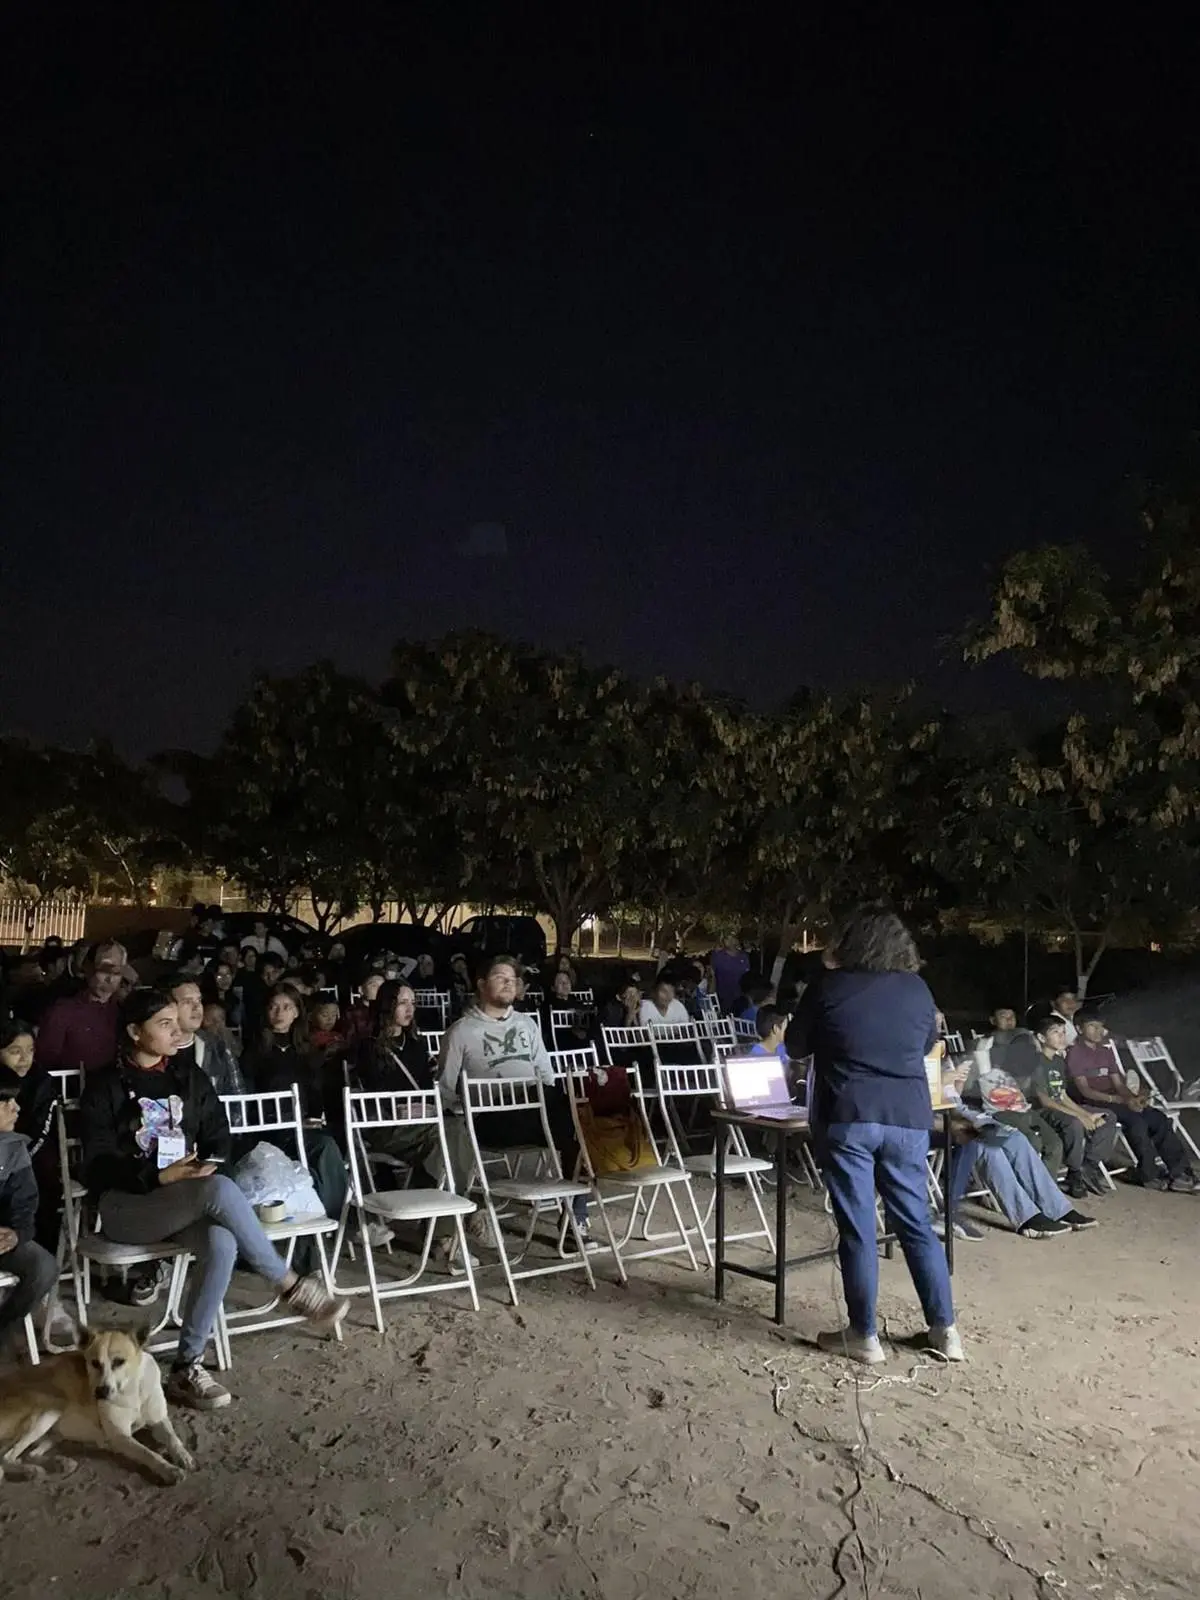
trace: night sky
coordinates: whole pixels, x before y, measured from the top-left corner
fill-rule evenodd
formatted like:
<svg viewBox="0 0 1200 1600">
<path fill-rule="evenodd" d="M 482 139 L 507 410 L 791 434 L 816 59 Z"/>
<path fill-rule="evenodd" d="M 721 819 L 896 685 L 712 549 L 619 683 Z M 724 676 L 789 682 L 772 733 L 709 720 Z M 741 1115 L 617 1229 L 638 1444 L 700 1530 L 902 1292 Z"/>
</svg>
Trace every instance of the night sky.
<svg viewBox="0 0 1200 1600">
<path fill-rule="evenodd" d="M 13 64 L 23 85 L 10 109 L 4 363 L 4 538 L 0 569 L 0 729 L 74 743 L 108 731 L 130 753 L 211 741 L 255 670 L 291 671 L 319 656 L 379 676 L 393 640 L 473 625 L 774 702 L 799 686 L 919 678 L 923 691 L 969 710 L 1014 690 L 1003 671 L 968 678 L 944 642 L 986 599 L 988 570 L 1010 550 L 1046 539 L 1085 539 L 1119 559 L 1122 496 L 1195 422 L 1200 353 L 1200 173 L 1194 99 L 1195 42 L 1129 12 L 1120 35 L 1042 16 L 915 20 L 906 8 L 836 9 L 772 33 L 750 8 L 630 7 L 182 5 L 32 12 Z"/>
</svg>

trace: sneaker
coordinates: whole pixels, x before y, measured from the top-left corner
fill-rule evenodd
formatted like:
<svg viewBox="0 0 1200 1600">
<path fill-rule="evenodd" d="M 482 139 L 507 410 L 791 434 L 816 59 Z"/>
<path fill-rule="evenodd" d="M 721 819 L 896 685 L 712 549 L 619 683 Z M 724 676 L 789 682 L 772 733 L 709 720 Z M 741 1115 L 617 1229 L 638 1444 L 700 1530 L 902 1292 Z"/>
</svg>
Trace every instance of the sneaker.
<svg viewBox="0 0 1200 1600">
<path fill-rule="evenodd" d="M 231 1402 L 231 1394 L 224 1386 L 217 1382 L 198 1360 L 189 1364 L 173 1368 L 170 1373 L 165 1388 L 166 1397 L 168 1401 L 202 1411 L 210 1411 L 228 1406 Z"/>
<path fill-rule="evenodd" d="M 966 1359 L 961 1337 L 955 1325 L 935 1325 L 930 1327 L 924 1341 L 927 1348 L 938 1353 L 948 1362 L 960 1362 Z"/>
<path fill-rule="evenodd" d="M 865 1336 L 849 1328 L 818 1333 L 817 1342 L 820 1349 L 828 1353 L 845 1356 L 849 1359 L 866 1365 L 880 1364 L 886 1360 L 886 1355 L 877 1336 Z"/>
<path fill-rule="evenodd" d="M 592 1239 L 589 1224 L 581 1223 L 578 1229 L 585 1253 L 593 1254 L 599 1251 L 602 1247 L 598 1242 Z M 569 1227 L 564 1238 L 564 1250 L 566 1254 L 573 1254 L 577 1253 L 575 1237 L 573 1232 Z"/>
<path fill-rule="evenodd" d="M 1073 1209 L 1064 1215 L 1062 1221 L 1074 1231 L 1083 1231 L 1098 1226 L 1097 1219 L 1090 1217 Z"/>
<path fill-rule="evenodd" d="M 1172 1177 L 1167 1186 L 1170 1192 L 1190 1194 L 1200 1192 L 1200 1183 L 1190 1171 Z"/>
<path fill-rule="evenodd" d="M 155 1304 L 161 1292 L 170 1281 L 171 1267 L 166 1260 L 159 1260 L 150 1270 L 141 1270 L 129 1280 L 129 1301 L 132 1306 L 144 1309 Z"/>
<path fill-rule="evenodd" d="M 1064 1187 L 1068 1196 L 1073 1199 L 1085 1198 L 1089 1191 L 1082 1172 L 1069 1172 Z"/>
<path fill-rule="evenodd" d="M 349 1307 L 349 1300 L 329 1295 L 320 1276 L 312 1274 L 300 1278 L 284 1298 L 289 1307 L 310 1322 L 320 1331 L 334 1333 L 339 1329 L 347 1314 Z"/>
<path fill-rule="evenodd" d="M 486 1211 L 480 1209 L 468 1215 L 464 1224 L 466 1233 L 469 1239 L 478 1244 L 494 1249 L 495 1245 L 489 1220 Z"/>
<path fill-rule="evenodd" d="M 1058 1221 L 1037 1213 L 1017 1230 L 1021 1237 L 1032 1239 L 1046 1239 L 1064 1236 L 1071 1231 L 1070 1225 L 1064 1221 Z"/>
<path fill-rule="evenodd" d="M 364 1230 L 366 1238 L 373 1249 L 381 1249 L 393 1243 L 393 1234 L 391 1229 L 386 1223 L 375 1221 L 368 1221 Z"/>
<path fill-rule="evenodd" d="M 954 1236 L 956 1240 L 976 1241 L 985 1238 L 985 1232 L 974 1223 L 960 1220 L 956 1220 L 954 1224 Z M 933 1223 L 933 1229 L 937 1238 L 945 1240 L 945 1225 L 944 1218 L 938 1216 Z"/>
<path fill-rule="evenodd" d="M 434 1248 L 434 1256 L 454 1274 L 463 1274 L 465 1270 L 462 1261 L 457 1239 L 454 1235 L 436 1241 Z M 470 1251 L 468 1257 L 472 1270 L 478 1269 L 481 1261 Z"/>
<path fill-rule="evenodd" d="M 1107 1197 L 1111 1192 L 1110 1187 L 1099 1167 L 1085 1164 L 1082 1175 L 1085 1187 L 1089 1195 L 1099 1198 Z"/>
</svg>

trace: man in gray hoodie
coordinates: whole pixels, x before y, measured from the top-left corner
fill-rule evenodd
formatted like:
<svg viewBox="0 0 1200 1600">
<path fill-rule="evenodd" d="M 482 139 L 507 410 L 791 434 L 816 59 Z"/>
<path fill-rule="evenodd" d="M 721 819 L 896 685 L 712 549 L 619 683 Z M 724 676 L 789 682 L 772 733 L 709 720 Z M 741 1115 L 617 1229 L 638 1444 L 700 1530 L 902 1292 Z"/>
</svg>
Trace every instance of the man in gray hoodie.
<svg viewBox="0 0 1200 1600">
<path fill-rule="evenodd" d="M 515 963 L 508 957 L 497 957 L 488 962 L 476 984 L 477 999 L 443 1035 L 436 1074 L 444 1100 L 451 1109 L 459 1104 L 459 1080 L 464 1074 L 473 1078 L 504 1077 L 538 1079 L 544 1085 L 547 1120 L 566 1177 L 573 1178 L 579 1152 L 571 1109 L 567 1096 L 555 1080 L 553 1068 L 536 1016 L 514 1011 L 518 976 Z M 479 1143 L 489 1149 L 502 1150 L 522 1145 L 539 1146 L 545 1142 L 537 1110 L 489 1112 L 478 1128 Z M 586 1199 L 580 1195 L 573 1203 L 576 1217 L 586 1238 Z"/>
<path fill-rule="evenodd" d="M 14 1132 L 19 1110 L 15 1092 L 4 1088 L 0 1092 L 0 1273 L 8 1273 L 18 1280 L 0 1303 L 0 1353 L 8 1354 L 25 1317 L 54 1289 L 58 1274 L 56 1258 L 33 1240 L 38 1204 L 38 1191 L 25 1136 Z"/>
</svg>

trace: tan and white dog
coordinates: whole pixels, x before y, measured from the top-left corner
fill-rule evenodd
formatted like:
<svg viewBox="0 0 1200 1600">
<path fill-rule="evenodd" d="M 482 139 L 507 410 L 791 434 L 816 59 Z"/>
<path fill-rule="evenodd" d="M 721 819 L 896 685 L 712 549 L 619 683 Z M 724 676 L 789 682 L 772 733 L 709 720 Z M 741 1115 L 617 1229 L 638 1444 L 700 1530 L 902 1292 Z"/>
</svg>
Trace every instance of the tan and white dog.
<svg viewBox="0 0 1200 1600">
<path fill-rule="evenodd" d="M 103 1448 L 145 1469 L 161 1483 L 176 1484 L 196 1464 L 175 1433 L 169 1418 L 158 1365 L 143 1347 L 145 1337 L 115 1330 L 91 1332 L 82 1348 L 0 1377 L 0 1479 L 6 1468 L 15 1469 L 13 1476 L 41 1476 L 45 1469 L 33 1464 L 58 1441 L 73 1441 Z M 133 1436 L 145 1429 L 159 1450 L 151 1449 Z M 29 1462 L 20 1460 L 28 1450 Z"/>
</svg>

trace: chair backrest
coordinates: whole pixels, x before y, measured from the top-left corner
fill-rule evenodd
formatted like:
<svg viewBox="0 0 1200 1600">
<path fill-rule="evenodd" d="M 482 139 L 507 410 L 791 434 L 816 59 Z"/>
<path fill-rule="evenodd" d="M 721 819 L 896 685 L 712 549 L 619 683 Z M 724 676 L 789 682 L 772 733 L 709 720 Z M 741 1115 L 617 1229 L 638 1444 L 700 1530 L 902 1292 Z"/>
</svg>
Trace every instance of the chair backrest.
<svg viewBox="0 0 1200 1600">
<path fill-rule="evenodd" d="M 84 1074 L 81 1069 L 51 1069 L 49 1075 L 56 1085 L 56 1097 L 61 1101 L 77 1103 L 82 1092 Z"/>
<path fill-rule="evenodd" d="M 326 1001 L 337 1003 L 339 998 L 339 992 L 337 986 L 328 986 L 320 988 L 316 992 L 317 998 Z"/>
<path fill-rule="evenodd" d="M 961 1055 L 964 1051 L 965 1047 L 962 1033 L 958 1031 L 949 1031 L 942 1035 L 948 1054 L 952 1056 Z"/>
<path fill-rule="evenodd" d="M 639 1049 L 652 1048 L 652 1040 L 649 1028 L 644 1026 L 613 1026 L 603 1025 L 601 1031 L 607 1049 Z"/>
<path fill-rule="evenodd" d="M 720 1020 L 720 1004 L 716 994 L 705 994 L 698 996 L 705 1020 Z"/>
<path fill-rule="evenodd" d="M 514 1009 L 524 1012 L 540 1007 L 544 1002 L 544 991 L 539 988 L 527 988 L 523 997 L 515 1002 Z"/>
<path fill-rule="evenodd" d="M 287 1089 L 262 1093 L 246 1093 L 220 1096 L 233 1135 L 255 1135 L 287 1131 L 295 1136 L 297 1147 L 296 1158 L 307 1171 L 308 1163 L 303 1134 L 303 1113 L 298 1085 L 292 1084 Z"/>
<path fill-rule="evenodd" d="M 693 1049 L 697 1063 L 710 1063 L 714 1054 L 714 1041 L 706 1023 L 689 1022 L 685 1023 L 650 1023 L 649 1031 L 656 1060 L 660 1068 L 664 1065 L 662 1050 L 668 1048 L 673 1059 L 670 1064 L 678 1064 L 678 1055 Z"/>
<path fill-rule="evenodd" d="M 749 1039 L 756 1042 L 758 1037 L 756 1023 L 747 1019 L 732 1016 L 725 1019 L 730 1025 L 735 1036 L 742 1039 Z"/>
<path fill-rule="evenodd" d="M 591 988 L 570 991 L 568 995 L 568 1002 L 573 1004 L 577 1009 L 586 1008 L 594 1006 L 594 994 Z"/>
<path fill-rule="evenodd" d="M 495 1113 L 521 1111 L 539 1113 L 542 1130 L 542 1141 L 556 1178 L 562 1178 L 561 1163 L 549 1128 L 543 1084 L 535 1077 L 473 1077 L 465 1073 L 459 1079 L 459 1089 L 474 1160 L 476 1177 L 487 1194 L 489 1189 L 486 1166 L 476 1121 Z M 486 1142 L 486 1120 L 481 1133 Z"/>
<path fill-rule="evenodd" d="M 440 1052 L 444 1032 L 435 1030 L 423 1030 L 422 1035 L 427 1045 L 431 1058 L 436 1062 Z"/>
<path fill-rule="evenodd" d="M 444 1030 L 449 1014 L 451 999 L 450 992 L 434 989 L 414 989 L 415 1007 L 418 1013 L 423 1012 L 435 1014 L 439 1020 L 439 1027 Z"/>
<path fill-rule="evenodd" d="M 563 1051 L 550 1050 L 549 1055 L 556 1080 L 569 1086 L 569 1092 L 575 1095 L 577 1083 L 598 1069 L 600 1065 L 597 1052 L 593 1044 L 585 1047 Z"/>
<path fill-rule="evenodd" d="M 690 1065 L 659 1065 L 657 1074 L 659 1095 L 665 1100 L 673 1098 L 714 1098 L 723 1104 L 725 1099 L 725 1090 L 722 1071 L 719 1065 L 711 1063 Z"/>
<path fill-rule="evenodd" d="M 440 1097 L 436 1090 L 387 1092 L 359 1091 L 346 1087 L 344 1091 L 344 1110 L 347 1146 L 353 1195 L 360 1200 L 364 1193 L 362 1179 L 365 1171 L 368 1191 L 374 1192 L 374 1183 L 363 1135 L 370 1130 L 400 1126 L 405 1127 L 436 1126 L 441 1149 L 443 1177 L 440 1187 L 453 1192 L 453 1178 L 445 1136 Z"/>
<path fill-rule="evenodd" d="M 1183 1080 L 1161 1035 L 1149 1038 L 1127 1040 L 1127 1048 L 1136 1068 L 1138 1068 L 1152 1096 L 1160 1100 L 1181 1098 L 1183 1093 Z M 1153 1067 L 1164 1069 L 1169 1076 L 1170 1092 L 1165 1094 L 1151 1071 Z"/>
</svg>

